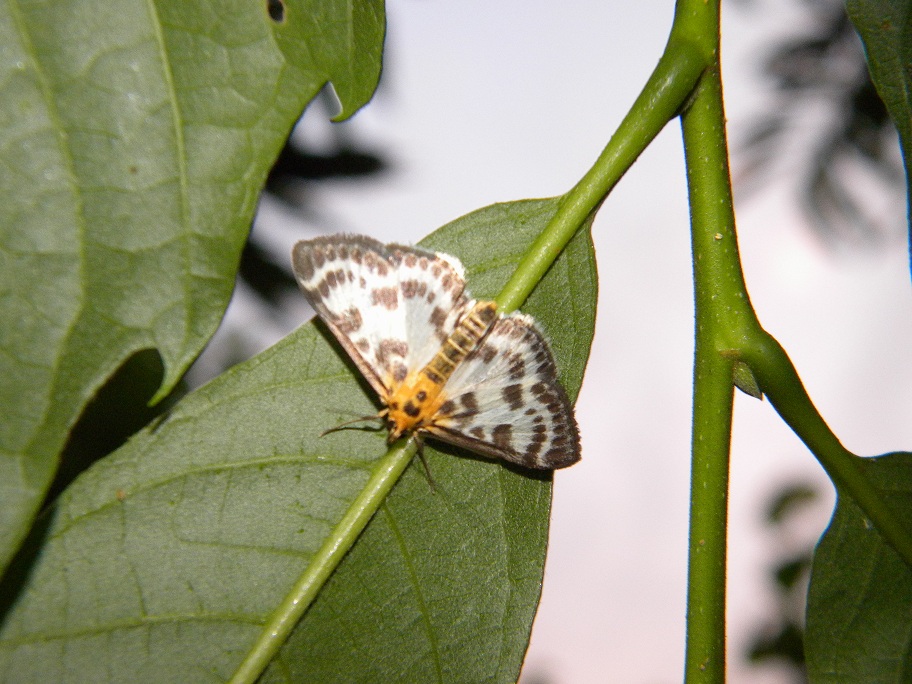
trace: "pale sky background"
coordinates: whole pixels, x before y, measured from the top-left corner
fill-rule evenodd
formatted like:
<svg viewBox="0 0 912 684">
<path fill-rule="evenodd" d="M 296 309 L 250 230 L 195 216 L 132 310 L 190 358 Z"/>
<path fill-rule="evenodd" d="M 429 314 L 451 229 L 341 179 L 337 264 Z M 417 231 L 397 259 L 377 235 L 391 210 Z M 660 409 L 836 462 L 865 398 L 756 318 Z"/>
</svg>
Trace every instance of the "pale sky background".
<svg viewBox="0 0 912 684">
<path fill-rule="evenodd" d="M 550 548 L 543 594 L 523 677 L 528 683 L 543 675 L 555 684 L 681 682 L 684 650 L 693 316 L 688 215 L 680 128 L 676 120 L 657 138 L 605 203 L 593 227 L 601 282 L 596 337 L 577 407 L 584 461 L 556 474 Z M 661 53 L 672 21 L 673 1 L 597 2 L 391 0 L 383 90 L 348 126 L 347 133 L 391 157 L 392 170 L 379 179 L 324 183 L 312 198 L 319 225 L 266 201 L 262 205 L 264 220 L 282 219 L 288 227 L 274 248 L 287 255 L 293 242 L 321 230 L 368 233 L 386 241 L 412 242 L 448 221 L 494 202 L 562 194 L 589 168 L 638 93 Z M 912 295 L 907 257 L 900 233 L 893 248 L 863 255 L 840 255 L 820 243 L 797 212 L 787 177 L 780 186 L 738 206 L 738 230 L 748 289 L 763 324 L 785 346 L 822 414 L 849 448 L 867 456 L 912 447 L 912 370 L 908 341 L 912 336 Z M 817 463 L 766 403 L 740 395 L 736 399 L 730 517 L 729 666 L 732 683 L 769 684 L 787 681 L 773 668 L 744 668 L 742 655 L 748 634 L 774 610 L 767 568 L 780 541 L 763 525 L 762 506 L 783 484 L 797 480 L 816 482 L 827 496 L 808 514 L 805 529 L 786 541 L 795 550 L 817 537 L 828 520 L 833 494 Z M 743 135 L 762 93 L 756 71 L 770 36 L 797 26 L 802 16 L 789 0 L 761 0 L 724 7 L 723 60 L 730 137 Z M 303 136 L 319 140 L 322 114 L 312 111 L 305 120 Z M 899 199 L 888 209 L 899 226 L 905 207 Z"/>
</svg>

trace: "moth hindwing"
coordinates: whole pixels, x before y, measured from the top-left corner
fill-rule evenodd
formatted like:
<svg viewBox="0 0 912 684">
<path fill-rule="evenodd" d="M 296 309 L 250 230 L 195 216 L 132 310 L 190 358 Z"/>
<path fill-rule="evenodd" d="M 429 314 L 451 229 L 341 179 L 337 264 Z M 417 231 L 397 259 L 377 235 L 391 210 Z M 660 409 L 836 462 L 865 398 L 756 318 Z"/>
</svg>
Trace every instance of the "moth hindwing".
<svg viewBox="0 0 912 684">
<path fill-rule="evenodd" d="M 580 458 L 578 430 L 570 401 L 558 381 L 555 362 L 549 348 L 531 317 L 518 313 L 499 315 L 494 302 L 472 301 L 465 290 L 464 269 L 457 258 L 399 245 L 386 245 L 365 236 L 338 235 L 297 242 L 292 252 L 294 274 L 305 296 L 379 396 L 384 408 L 379 415 L 388 426 L 390 443 L 405 434 L 428 435 L 487 456 L 538 469 L 569 467 Z"/>
</svg>

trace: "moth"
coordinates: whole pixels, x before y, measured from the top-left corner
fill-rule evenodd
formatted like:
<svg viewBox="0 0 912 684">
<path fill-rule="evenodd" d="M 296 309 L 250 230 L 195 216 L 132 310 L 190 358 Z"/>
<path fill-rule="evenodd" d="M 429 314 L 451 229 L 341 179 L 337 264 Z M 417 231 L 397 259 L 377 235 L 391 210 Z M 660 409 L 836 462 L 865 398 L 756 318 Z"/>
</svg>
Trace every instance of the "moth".
<svg viewBox="0 0 912 684">
<path fill-rule="evenodd" d="M 474 301 L 465 290 L 464 268 L 456 257 L 395 244 L 387 245 L 365 236 L 336 235 L 297 242 L 293 249 L 292 264 L 296 279 L 309 302 L 378 395 L 384 407 L 376 417 L 386 424 L 390 444 L 405 435 L 430 436 L 480 454 L 535 469 L 553 469 L 567 467 L 580 459 L 579 435 L 571 404 L 557 377 L 554 357 L 531 317 L 520 313 L 499 314 L 494 301 Z"/>
</svg>

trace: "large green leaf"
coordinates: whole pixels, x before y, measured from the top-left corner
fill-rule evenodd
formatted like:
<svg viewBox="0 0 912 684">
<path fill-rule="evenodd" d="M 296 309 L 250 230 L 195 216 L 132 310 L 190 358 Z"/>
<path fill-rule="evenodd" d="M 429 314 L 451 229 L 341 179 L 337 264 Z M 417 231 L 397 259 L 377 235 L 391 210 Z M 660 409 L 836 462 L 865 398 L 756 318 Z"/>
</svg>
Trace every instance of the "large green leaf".
<svg viewBox="0 0 912 684">
<path fill-rule="evenodd" d="M 9 681 L 224 681 L 257 638 L 262 625 L 326 539 L 386 449 L 384 435 L 360 430 L 338 431 L 320 439 L 320 432 L 352 417 L 376 412 L 375 398 L 326 331 L 312 322 L 260 355 L 183 399 L 168 417 L 83 474 L 60 499 L 1 588 L 0 595 L 15 596 L 0 635 L 0 678 Z M 268 681 L 323 682 L 453 682 L 516 681 L 540 592 L 550 505 L 551 479 L 443 447 L 426 449 L 437 490 L 432 492 L 419 464 L 410 467 L 311 608 L 267 673 Z M 475 296 L 494 296 L 557 207 L 556 199 L 492 206 L 442 228 L 423 243 L 463 258 Z M 594 258 L 587 230 L 573 240 L 524 306 L 550 335 L 564 385 L 576 397 L 593 333 L 596 289 Z"/>
<path fill-rule="evenodd" d="M 820 542 L 814 558 L 807 610 L 806 656 L 811 681 L 847 684 L 898 684 L 912 680 L 912 571 L 884 541 L 861 510 L 850 498 L 840 496 L 831 523 Z M 862 461 L 866 474 L 898 515 L 912 530 L 912 453 L 895 453 Z"/>
<path fill-rule="evenodd" d="M 382 0 L 268 3 L 264 0 L 28 0 L 0 5 L 0 347 L 0 404 L 5 408 L 0 430 L 0 571 L 23 537 L 55 471 L 67 432 L 95 390 L 135 351 L 157 349 L 166 369 L 159 396 L 171 389 L 217 327 L 233 287 L 235 271 L 264 177 L 301 109 L 327 81 L 332 81 L 347 116 L 369 99 L 378 79 L 384 28 Z"/>
<path fill-rule="evenodd" d="M 905 164 L 907 184 L 907 197 L 912 197 L 912 68 L 912 0 L 846 0 L 847 11 L 865 46 L 869 70 L 874 84 L 898 130 Z M 912 240 L 912 225 L 910 225 L 910 240 Z"/>
</svg>

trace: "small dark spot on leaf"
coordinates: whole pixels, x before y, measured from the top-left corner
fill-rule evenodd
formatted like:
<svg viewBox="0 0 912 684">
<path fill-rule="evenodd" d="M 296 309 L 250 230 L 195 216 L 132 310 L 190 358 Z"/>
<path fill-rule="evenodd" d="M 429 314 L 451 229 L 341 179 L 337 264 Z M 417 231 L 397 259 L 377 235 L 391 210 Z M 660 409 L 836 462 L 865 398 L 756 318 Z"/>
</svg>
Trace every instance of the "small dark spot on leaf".
<svg viewBox="0 0 912 684">
<path fill-rule="evenodd" d="M 283 22 L 285 18 L 285 7 L 284 0 L 267 0 L 267 9 L 271 19 L 276 22 Z"/>
</svg>

